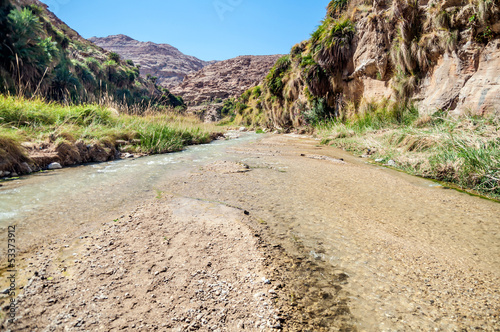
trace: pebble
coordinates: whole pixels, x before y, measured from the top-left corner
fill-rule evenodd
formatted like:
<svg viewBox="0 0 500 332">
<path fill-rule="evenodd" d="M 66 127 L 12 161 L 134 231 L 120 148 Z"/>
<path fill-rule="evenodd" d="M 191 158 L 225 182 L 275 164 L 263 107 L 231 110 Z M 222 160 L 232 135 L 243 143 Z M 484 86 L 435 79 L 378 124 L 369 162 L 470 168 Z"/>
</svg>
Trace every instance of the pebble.
<svg viewBox="0 0 500 332">
<path fill-rule="evenodd" d="M 60 164 L 56 162 L 49 164 L 47 168 L 50 170 L 62 169 L 62 168 L 61 164 Z"/>
<path fill-rule="evenodd" d="M 388 166 L 395 167 L 397 165 L 395 161 L 393 160 L 389 160 L 386 165 Z"/>
<path fill-rule="evenodd" d="M 123 156 L 122 157 L 123 159 L 134 158 L 134 155 L 129 153 L 125 153 L 121 155 Z"/>
</svg>

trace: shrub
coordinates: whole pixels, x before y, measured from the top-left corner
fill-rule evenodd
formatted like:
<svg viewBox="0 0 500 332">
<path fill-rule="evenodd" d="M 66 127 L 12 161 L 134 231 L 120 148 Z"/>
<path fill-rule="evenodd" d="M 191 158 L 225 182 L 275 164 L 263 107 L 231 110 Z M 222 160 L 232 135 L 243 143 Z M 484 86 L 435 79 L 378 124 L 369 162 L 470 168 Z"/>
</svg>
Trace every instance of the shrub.
<svg viewBox="0 0 500 332">
<path fill-rule="evenodd" d="M 283 89 L 284 85 L 282 80 L 285 74 L 290 68 L 291 63 L 290 56 L 286 55 L 277 60 L 276 64 L 274 66 L 266 77 L 265 81 L 268 88 L 272 94 L 276 96 L 280 95 Z"/>
<path fill-rule="evenodd" d="M 320 98 L 314 100 L 312 104 L 312 108 L 305 112 L 304 113 L 305 120 L 310 124 L 317 125 L 322 122 L 328 119 L 332 119 L 335 115 L 334 109 L 330 108 L 324 98 Z"/>
<path fill-rule="evenodd" d="M 121 62 L 120 61 L 120 55 L 118 53 L 112 52 L 108 55 L 108 59 L 117 63 Z"/>
<path fill-rule="evenodd" d="M 80 86 L 80 82 L 67 67 L 65 64 L 60 64 L 55 71 L 55 75 L 52 79 L 51 86 L 50 84 L 51 95 L 54 100 L 63 101 L 67 102 L 69 98 L 75 95 Z"/>
<path fill-rule="evenodd" d="M 86 58 L 85 61 L 87 66 L 93 73 L 97 75 L 101 73 L 102 69 L 102 66 L 100 62 L 96 59 L 92 57 L 88 57 L 90 58 Z"/>
<path fill-rule="evenodd" d="M 254 98 L 258 98 L 260 97 L 262 93 L 262 89 L 260 85 L 258 86 L 256 86 L 253 90 L 252 94 Z"/>
<path fill-rule="evenodd" d="M 329 23 L 327 29 L 326 27 L 318 46 L 315 49 L 315 57 L 318 63 L 323 67 L 330 70 L 333 73 L 341 71 L 348 61 L 352 52 L 351 47 L 351 42 L 355 33 L 355 29 L 354 25 L 350 19 L 345 17 Z"/>
<path fill-rule="evenodd" d="M 328 4 L 327 9 L 327 15 L 333 18 L 346 8 L 349 2 L 349 0 L 333 0 Z"/>
</svg>

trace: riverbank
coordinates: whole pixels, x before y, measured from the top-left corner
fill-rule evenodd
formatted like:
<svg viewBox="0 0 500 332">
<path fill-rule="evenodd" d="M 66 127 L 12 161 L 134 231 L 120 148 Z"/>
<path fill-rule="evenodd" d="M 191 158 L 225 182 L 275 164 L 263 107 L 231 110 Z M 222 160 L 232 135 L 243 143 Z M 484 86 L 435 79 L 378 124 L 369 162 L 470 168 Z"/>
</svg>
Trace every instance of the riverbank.
<svg viewBox="0 0 500 332">
<path fill-rule="evenodd" d="M 155 154 L 179 151 L 187 145 L 208 143 L 221 135 L 221 128 L 214 125 L 202 123 L 199 119 L 175 113 L 151 113 L 140 116 L 121 114 L 114 110 L 97 105 L 62 106 L 56 103 L 48 103 L 39 99 L 30 100 L 22 98 L 0 95 L 0 177 L 14 177 L 44 169 L 54 163 L 65 166 L 91 162 L 102 162 L 135 155 Z"/>
<path fill-rule="evenodd" d="M 381 104 L 366 104 L 364 112 L 343 121 L 326 122 L 317 126 L 317 131 L 323 143 L 345 150 L 378 163 L 397 168 L 407 173 L 456 185 L 460 189 L 500 200 L 500 114 L 465 115 L 459 116 L 437 112 L 431 115 L 418 115 L 418 110 L 409 108 L 399 115 L 391 113 Z"/>
</svg>

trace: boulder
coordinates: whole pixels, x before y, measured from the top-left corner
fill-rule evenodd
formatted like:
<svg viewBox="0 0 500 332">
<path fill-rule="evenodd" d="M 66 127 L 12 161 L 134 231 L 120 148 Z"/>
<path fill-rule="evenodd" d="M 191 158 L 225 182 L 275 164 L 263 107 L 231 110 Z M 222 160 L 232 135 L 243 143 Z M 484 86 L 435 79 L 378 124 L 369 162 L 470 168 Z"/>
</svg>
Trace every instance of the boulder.
<svg viewBox="0 0 500 332">
<path fill-rule="evenodd" d="M 24 162 L 20 164 L 21 170 L 22 173 L 25 174 L 31 174 L 33 171 L 29 164 L 25 162 Z"/>
<path fill-rule="evenodd" d="M 60 163 L 55 162 L 50 164 L 49 164 L 47 168 L 50 170 L 53 170 L 62 169 L 62 167 Z"/>
</svg>

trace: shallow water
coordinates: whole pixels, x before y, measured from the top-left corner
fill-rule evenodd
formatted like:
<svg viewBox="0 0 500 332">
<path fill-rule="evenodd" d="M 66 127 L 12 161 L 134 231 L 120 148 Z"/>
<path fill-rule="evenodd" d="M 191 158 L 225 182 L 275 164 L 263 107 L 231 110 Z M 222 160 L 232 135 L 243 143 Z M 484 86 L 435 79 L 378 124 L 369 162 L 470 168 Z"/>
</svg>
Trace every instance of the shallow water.
<svg viewBox="0 0 500 332">
<path fill-rule="evenodd" d="M 290 253 L 298 243 L 301 253 L 333 273 L 324 275 L 308 284 L 311 307 L 318 308 L 320 320 L 326 309 L 318 298 L 320 289 L 324 294 L 332 293 L 330 282 L 342 273 L 348 280 L 337 286 L 345 290 L 358 330 L 456 330 L 473 325 L 487 330 L 496 324 L 500 305 L 498 286 L 500 272 L 500 204 L 442 188 L 436 183 L 379 166 L 367 165 L 365 160 L 351 156 L 342 151 L 318 145 L 315 141 L 296 137 L 244 134 L 239 140 L 217 141 L 209 145 L 191 147 L 182 152 L 78 167 L 34 175 L 21 180 L 7 183 L 0 190 L 0 245 L 3 251 L 7 225 L 18 225 L 19 245 L 24 249 L 57 235 L 94 227 L 101 222 L 108 222 L 131 210 L 141 202 L 156 197 L 159 191 L 206 200 L 221 202 L 247 210 L 257 220 L 269 226 L 270 231 Z M 250 171 L 245 173 L 224 173 L 204 166 L 218 160 L 238 161 L 250 165 Z M 345 159 L 346 163 L 306 158 L 306 154 Z"/>
<path fill-rule="evenodd" d="M 19 247 L 27 249 L 30 245 L 35 245 L 45 237 L 77 228 L 91 221 L 109 221 L 104 218 L 118 218 L 117 214 L 133 207 L 136 203 L 158 195 L 155 185 L 163 178 L 174 177 L 181 173 L 195 169 L 201 165 L 221 158 L 229 147 L 257 140 L 261 136 L 251 133 L 243 133 L 238 139 L 214 141 L 210 144 L 189 147 L 180 152 L 160 155 L 66 168 L 61 170 L 39 173 L 13 181 L 4 182 L 0 190 L 0 244 L 3 249 L 6 238 L 6 228 L 11 225 L 17 225 Z"/>
</svg>

